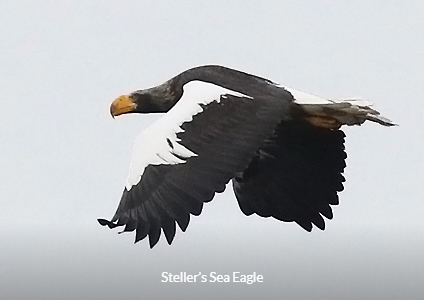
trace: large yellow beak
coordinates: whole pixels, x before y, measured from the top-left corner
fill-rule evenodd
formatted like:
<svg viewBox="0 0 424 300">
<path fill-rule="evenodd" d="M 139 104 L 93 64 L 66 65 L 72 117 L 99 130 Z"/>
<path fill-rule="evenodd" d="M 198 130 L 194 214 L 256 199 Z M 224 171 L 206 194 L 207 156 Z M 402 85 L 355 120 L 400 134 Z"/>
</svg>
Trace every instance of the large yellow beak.
<svg viewBox="0 0 424 300">
<path fill-rule="evenodd" d="M 133 102 L 131 98 L 127 95 L 123 95 L 114 100 L 110 107 L 110 112 L 113 118 L 116 116 L 133 111 L 137 106 L 137 104 Z"/>
</svg>

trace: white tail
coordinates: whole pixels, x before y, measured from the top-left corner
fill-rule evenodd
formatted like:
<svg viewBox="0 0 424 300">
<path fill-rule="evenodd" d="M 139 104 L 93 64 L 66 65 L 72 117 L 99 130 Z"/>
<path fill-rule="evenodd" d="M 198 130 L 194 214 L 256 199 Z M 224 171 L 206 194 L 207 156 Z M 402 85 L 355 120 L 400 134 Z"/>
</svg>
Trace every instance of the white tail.
<svg viewBox="0 0 424 300">
<path fill-rule="evenodd" d="M 343 125 L 361 125 L 367 120 L 375 122 L 385 126 L 392 126 L 397 125 L 390 120 L 380 115 L 378 111 L 372 108 L 372 103 L 361 99 L 353 99 L 331 100 L 311 95 L 291 89 L 285 88 L 287 90 L 293 95 L 295 102 L 301 106 L 303 110 L 311 115 L 331 117 L 339 121 Z"/>
</svg>

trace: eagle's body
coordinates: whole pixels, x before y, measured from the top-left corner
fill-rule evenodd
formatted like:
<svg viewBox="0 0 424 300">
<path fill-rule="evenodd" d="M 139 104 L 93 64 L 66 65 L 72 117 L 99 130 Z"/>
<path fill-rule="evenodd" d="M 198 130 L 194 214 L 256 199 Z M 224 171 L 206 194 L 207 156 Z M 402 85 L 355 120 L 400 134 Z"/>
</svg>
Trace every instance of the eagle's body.
<svg viewBox="0 0 424 300">
<path fill-rule="evenodd" d="M 189 214 L 200 215 L 204 202 L 211 201 L 215 193 L 224 191 L 226 184 L 232 179 L 235 193 L 241 209 L 247 216 L 254 213 L 264 217 L 270 216 L 283 221 L 294 221 L 308 231 L 312 230 L 312 224 L 323 230 L 325 225 L 322 216 L 332 219 L 332 211 L 329 205 L 338 204 L 337 192 L 343 189 L 343 171 L 345 166 L 344 133 L 338 129 L 342 125 L 359 125 L 368 120 L 388 126 L 395 125 L 390 121 L 380 116 L 378 112 L 370 108 L 370 103 L 358 100 L 332 101 L 279 86 L 266 79 L 219 66 L 205 66 L 187 70 L 161 85 L 150 89 L 137 91 L 127 96 L 122 96 L 115 100 L 111 107 L 111 114 L 115 116 L 126 113 L 148 113 L 167 112 L 159 120 L 141 133 L 135 142 L 130 173 L 118 210 L 111 221 L 99 219 L 100 224 L 112 227 L 125 225 L 124 231 L 136 231 L 136 242 L 149 235 L 151 248 L 157 243 L 162 229 L 170 245 L 175 235 L 175 221 L 184 232 L 189 222 Z"/>
</svg>

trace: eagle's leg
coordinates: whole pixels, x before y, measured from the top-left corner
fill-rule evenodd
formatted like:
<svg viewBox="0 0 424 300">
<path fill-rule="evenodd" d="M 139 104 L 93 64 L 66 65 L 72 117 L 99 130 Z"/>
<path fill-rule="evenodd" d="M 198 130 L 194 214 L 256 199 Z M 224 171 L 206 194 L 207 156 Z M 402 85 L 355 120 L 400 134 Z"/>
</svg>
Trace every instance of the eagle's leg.
<svg viewBox="0 0 424 300">
<path fill-rule="evenodd" d="M 335 130 L 340 128 L 342 124 L 336 119 L 331 117 L 325 116 L 313 115 L 305 118 L 308 122 L 315 126 L 323 128 Z"/>
</svg>

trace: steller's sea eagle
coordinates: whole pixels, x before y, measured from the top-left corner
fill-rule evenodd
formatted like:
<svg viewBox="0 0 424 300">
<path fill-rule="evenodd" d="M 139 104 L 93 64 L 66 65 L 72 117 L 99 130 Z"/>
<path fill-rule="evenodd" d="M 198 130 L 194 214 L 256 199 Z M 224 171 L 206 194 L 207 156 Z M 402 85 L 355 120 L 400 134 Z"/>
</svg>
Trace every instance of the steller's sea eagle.
<svg viewBox="0 0 424 300">
<path fill-rule="evenodd" d="M 151 249 L 158 241 L 162 230 L 170 245 L 176 233 L 176 222 L 184 232 L 189 224 L 190 214 L 200 215 L 204 203 L 212 200 L 216 192 L 223 192 L 228 182 L 232 180 L 234 192 L 241 210 L 246 215 L 256 214 L 263 217 L 271 217 L 288 222 L 294 221 L 307 231 L 312 231 L 312 224 L 324 231 L 325 226 L 323 216 L 330 220 L 333 216 L 331 205 L 337 205 L 339 201 L 337 193 L 343 189 L 344 178 L 342 174 L 345 168 L 344 133 L 339 129 L 341 125 L 359 125 L 368 120 L 387 126 L 395 125 L 371 107 L 371 103 L 361 100 L 330 100 L 314 96 L 278 85 L 269 80 L 225 67 L 212 65 L 189 69 L 160 85 L 121 96 L 112 103 L 110 110 L 113 117 L 129 113 L 166 113 L 156 122 L 140 133 L 134 145 L 129 176 L 117 211 L 111 220 L 98 219 L 99 223 L 112 228 L 125 225 L 123 231 L 136 231 L 135 243 L 148 236 Z"/>
</svg>

